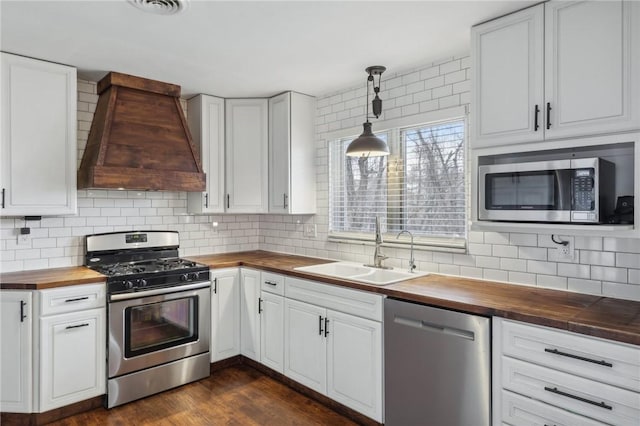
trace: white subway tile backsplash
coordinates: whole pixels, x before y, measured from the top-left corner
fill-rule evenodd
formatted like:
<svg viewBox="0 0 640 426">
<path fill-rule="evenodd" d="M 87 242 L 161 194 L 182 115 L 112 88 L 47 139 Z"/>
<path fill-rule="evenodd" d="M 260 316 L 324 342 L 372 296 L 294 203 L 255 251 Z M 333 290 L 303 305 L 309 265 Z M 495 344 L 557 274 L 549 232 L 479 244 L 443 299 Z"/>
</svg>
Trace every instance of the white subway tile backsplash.
<svg viewBox="0 0 640 426">
<path fill-rule="evenodd" d="M 603 249 L 606 251 L 622 252 L 635 253 L 640 253 L 640 239 L 613 238 L 607 237 L 603 239 Z"/>
<path fill-rule="evenodd" d="M 508 271 L 518 271 L 523 272 L 527 271 L 527 261 L 518 259 L 502 258 L 500 261 L 500 269 Z"/>
<path fill-rule="evenodd" d="M 627 269 L 610 267 L 597 266 L 591 265 L 591 278 L 596 280 L 607 281 L 613 281 L 621 283 L 627 283 Z"/>
<path fill-rule="evenodd" d="M 568 288 L 567 278 L 554 275 L 536 275 L 536 285 L 540 287 L 550 288 L 563 290 L 567 290 Z"/>
<path fill-rule="evenodd" d="M 602 294 L 602 282 L 593 280 L 573 278 L 568 278 L 568 290 L 576 292 L 591 294 L 595 294 L 597 295 Z"/>
<path fill-rule="evenodd" d="M 588 250 L 580 250 L 580 263 L 585 264 L 597 265 L 608 266 L 615 266 L 616 262 L 616 254 L 612 252 L 592 251 Z"/>
<path fill-rule="evenodd" d="M 622 253 L 616 253 L 615 256 L 616 261 L 615 262 L 615 266 L 620 267 L 634 268 L 640 267 L 640 254 Z"/>
<path fill-rule="evenodd" d="M 509 282 L 525 284 L 536 285 L 536 275 L 528 273 L 520 272 L 514 272 L 510 271 L 508 274 L 508 280 Z"/>
<path fill-rule="evenodd" d="M 628 272 L 628 283 L 631 284 L 640 284 L 640 269 L 629 269 Z"/>
<path fill-rule="evenodd" d="M 591 267 L 588 265 L 573 264 L 563 263 L 559 263 L 558 266 L 557 272 L 559 276 L 563 276 L 575 278 L 589 279 L 591 276 Z"/>
<path fill-rule="evenodd" d="M 602 294 L 605 296 L 610 297 L 627 299 L 636 300 L 640 301 L 640 285 L 623 284 L 614 282 L 602 282 Z"/>
<path fill-rule="evenodd" d="M 518 258 L 518 247 L 514 246 L 504 245 L 493 245 L 492 252 L 493 256 L 505 258 Z M 486 242 L 486 237 L 485 240 Z"/>
<path fill-rule="evenodd" d="M 557 275 L 557 263 L 531 260 L 527 260 L 527 272 L 538 274 L 551 275 Z"/>
</svg>

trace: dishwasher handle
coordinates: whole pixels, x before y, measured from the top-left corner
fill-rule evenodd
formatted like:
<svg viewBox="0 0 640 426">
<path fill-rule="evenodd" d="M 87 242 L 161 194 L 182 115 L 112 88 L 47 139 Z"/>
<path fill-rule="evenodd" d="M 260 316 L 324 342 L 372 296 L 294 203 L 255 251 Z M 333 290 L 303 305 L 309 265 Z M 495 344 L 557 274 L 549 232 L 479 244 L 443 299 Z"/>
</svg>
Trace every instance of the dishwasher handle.
<svg viewBox="0 0 640 426">
<path fill-rule="evenodd" d="M 433 323 L 397 315 L 394 315 L 394 323 L 426 331 L 445 334 L 474 341 L 475 339 L 475 332 L 473 331 L 451 327 L 445 325 Z"/>
</svg>

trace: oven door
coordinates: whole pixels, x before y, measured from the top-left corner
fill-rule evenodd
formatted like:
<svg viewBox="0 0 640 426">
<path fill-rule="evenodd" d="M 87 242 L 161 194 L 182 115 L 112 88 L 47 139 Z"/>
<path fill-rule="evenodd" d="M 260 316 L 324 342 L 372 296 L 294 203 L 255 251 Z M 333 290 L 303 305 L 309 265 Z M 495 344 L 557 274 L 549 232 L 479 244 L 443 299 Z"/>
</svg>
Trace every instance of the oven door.
<svg viewBox="0 0 640 426">
<path fill-rule="evenodd" d="M 111 295 L 109 307 L 108 377 L 111 378 L 209 351 L 210 343 L 210 281 L 198 283 L 192 283 L 182 286 Z"/>
<path fill-rule="evenodd" d="M 480 220 L 516 221 L 565 222 L 571 222 L 571 169 L 570 160 L 551 161 L 479 166 L 479 205 L 478 214 Z"/>
</svg>

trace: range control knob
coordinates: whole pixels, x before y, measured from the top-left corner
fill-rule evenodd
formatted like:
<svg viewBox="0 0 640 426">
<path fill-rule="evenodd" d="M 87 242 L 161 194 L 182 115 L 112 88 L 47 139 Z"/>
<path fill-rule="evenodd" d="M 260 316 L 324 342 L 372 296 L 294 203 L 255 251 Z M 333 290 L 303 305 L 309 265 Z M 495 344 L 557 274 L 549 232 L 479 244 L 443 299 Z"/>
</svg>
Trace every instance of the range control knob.
<svg viewBox="0 0 640 426">
<path fill-rule="evenodd" d="M 147 285 L 147 280 L 145 279 L 140 279 L 138 282 L 139 286 L 144 287 L 148 286 Z"/>
<path fill-rule="evenodd" d="M 188 274 L 183 274 L 181 275 L 180 276 L 180 281 L 188 281 L 189 279 L 189 278 Z"/>
<path fill-rule="evenodd" d="M 123 281 L 123 284 L 126 289 L 132 289 L 134 286 L 133 282 L 128 280 L 127 281 Z"/>
<path fill-rule="evenodd" d="M 198 280 L 199 278 L 200 273 L 198 272 L 194 272 L 190 274 L 191 279 L 194 280 Z"/>
</svg>

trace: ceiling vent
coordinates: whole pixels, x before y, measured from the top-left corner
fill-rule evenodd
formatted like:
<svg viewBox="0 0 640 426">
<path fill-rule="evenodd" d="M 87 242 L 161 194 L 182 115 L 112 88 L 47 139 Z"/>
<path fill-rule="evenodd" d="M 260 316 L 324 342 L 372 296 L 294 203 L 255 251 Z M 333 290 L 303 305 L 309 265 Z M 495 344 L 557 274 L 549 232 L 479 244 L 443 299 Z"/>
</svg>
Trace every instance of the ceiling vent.
<svg viewBox="0 0 640 426">
<path fill-rule="evenodd" d="M 149 13 L 161 15 L 173 15 L 185 11 L 188 6 L 188 0 L 129 0 L 130 3 L 139 9 Z"/>
</svg>

